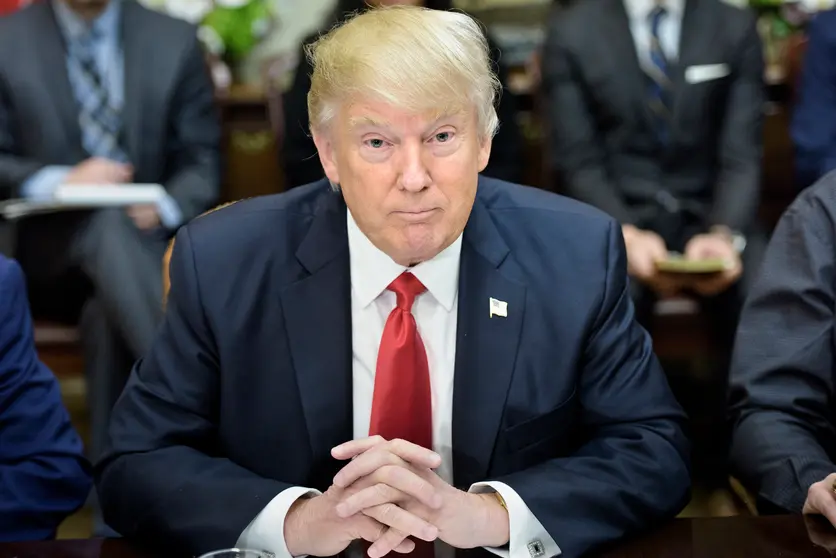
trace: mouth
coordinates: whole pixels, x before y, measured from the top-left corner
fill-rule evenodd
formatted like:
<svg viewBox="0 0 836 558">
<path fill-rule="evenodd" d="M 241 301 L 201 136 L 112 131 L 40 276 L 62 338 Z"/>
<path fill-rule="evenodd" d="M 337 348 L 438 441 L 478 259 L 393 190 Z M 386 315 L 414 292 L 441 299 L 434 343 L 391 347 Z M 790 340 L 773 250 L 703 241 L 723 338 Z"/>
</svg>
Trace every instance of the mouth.
<svg viewBox="0 0 836 558">
<path fill-rule="evenodd" d="M 413 211 L 399 211 L 393 212 L 396 216 L 404 220 L 411 222 L 417 222 L 424 221 L 432 217 L 438 210 L 436 209 L 429 209 L 431 210 Z"/>
</svg>

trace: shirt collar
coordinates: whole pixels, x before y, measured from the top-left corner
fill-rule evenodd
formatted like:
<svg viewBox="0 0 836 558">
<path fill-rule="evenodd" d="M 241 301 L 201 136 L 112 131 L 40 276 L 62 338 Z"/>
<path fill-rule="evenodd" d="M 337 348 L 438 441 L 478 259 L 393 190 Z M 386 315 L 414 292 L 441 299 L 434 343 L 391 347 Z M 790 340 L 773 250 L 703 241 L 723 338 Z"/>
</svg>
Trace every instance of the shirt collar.
<svg viewBox="0 0 836 558">
<path fill-rule="evenodd" d="M 347 209 L 347 226 L 350 260 L 351 286 L 359 304 L 363 309 L 373 302 L 388 286 L 395 279 L 408 269 L 418 278 L 427 289 L 428 293 L 448 311 L 452 311 L 457 296 L 462 238 L 461 234 L 452 244 L 432 259 L 410 268 L 397 264 L 387 255 L 375 246 L 359 228 L 352 216 L 351 211 Z"/>
<path fill-rule="evenodd" d="M 651 12 L 657 5 L 657 0 L 623 0 L 626 11 L 631 20 L 646 20 L 649 16 Z M 681 18 L 684 10 L 684 5 L 686 0 L 662 0 L 662 4 L 666 9 L 670 16 L 677 19 Z"/>
<path fill-rule="evenodd" d="M 80 39 L 94 28 L 101 35 L 115 35 L 118 28 L 119 14 L 121 10 L 121 0 L 111 0 L 103 12 L 91 22 L 86 21 L 66 5 L 63 0 L 52 0 L 57 21 L 65 39 L 71 43 Z"/>
</svg>

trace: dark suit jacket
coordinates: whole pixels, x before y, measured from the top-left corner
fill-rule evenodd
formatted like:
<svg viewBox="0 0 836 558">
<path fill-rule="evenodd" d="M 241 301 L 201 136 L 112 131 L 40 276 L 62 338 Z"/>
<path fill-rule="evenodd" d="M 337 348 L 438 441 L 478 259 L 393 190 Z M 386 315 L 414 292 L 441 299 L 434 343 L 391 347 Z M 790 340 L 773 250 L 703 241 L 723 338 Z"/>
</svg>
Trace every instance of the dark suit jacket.
<svg viewBox="0 0 836 558">
<path fill-rule="evenodd" d="M 171 291 L 163 326 L 154 348 L 135 369 L 113 413 L 108 450 L 96 469 L 106 521 L 125 536 L 165 542 L 190 554 L 233 545 L 246 526 L 274 496 L 293 484 L 326 490 L 341 465 L 330 456 L 330 448 L 352 438 L 352 360 L 349 257 L 345 202 L 324 180 L 280 195 L 244 201 L 195 220 L 178 234 L 171 265 Z M 687 442 L 681 428 L 683 417 L 652 351 L 649 335 L 636 324 L 627 287 L 625 253 L 618 224 L 596 210 L 545 192 L 481 177 L 476 202 L 464 233 L 460 273 L 453 420 L 454 485 L 467 489 L 473 482 L 495 479 L 512 486 L 570 558 L 602 543 L 676 514 L 686 501 L 689 485 Z M 489 298 L 507 301 L 507 318 L 488 317 Z"/>
<path fill-rule="evenodd" d="M 795 149 L 795 163 L 797 184 L 802 188 L 812 184 L 825 174 L 836 169 L 836 10 L 817 14 L 807 28 L 808 42 L 805 54 L 802 74 L 791 127 L 791 134 Z"/>
<path fill-rule="evenodd" d="M 303 51 L 300 55 L 300 60 L 291 88 L 284 94 L 285 124 L 285 135 L 282 153 L 282 163 L 288 188 L 304 185 L 325 177 L 311 134 L 307 106 L 307 97 L 311 84 L 311 74 L 313 69 Z M 518 105 L 516 97 L 507 87 L 507 70 L 501 62 L 500 48 L 487 36 L 493 59 L 494 69 L 503 87 L 496 109 L 500 124 L 499 129 L 494 138 L 489 163 L 483 174 L 506 181 L 519 182 L 523 181 L 523 138 L 517 121 Z M 312 43 L 318 35 L 306 38 L 303 44 Z"/>
<path fill-rule="evenodd" d="M 757 494 L 759 504 L 764 511 L 801 511 L 809 486 L 836 471 L 836 392 L 834 388 L 836 355 L 836 309 L 836 173 L 831 173 L 814 186 L 805 190 L 783 215 L 774 232 L 762 266 L 760 278 L 754 285 L 741 317 L 731 372 L 731 407 L 735 428 L 731 455 L 736 475 Z"/>
<path fill-rule="evenodd" d="M 682 23 L 679 60 L 670 70 L 674 88 L 671 137 L 666 147 L 656 138 L 649 101 L 649 81 L 639 63 L 623 0 L 584 0 L 564 10 L 556 9 L 549 29 L 543 59 L 543 76 L 553 148 L 550 155 L 561 172 L 568 194 L 608 212 L 621 222 L 653 229 L 660 214 L 682 207 L 685 219 L 692 219 L 705 227 L 722 224 L 739 231 L 749 231 L 758 206 L 761 165 L 761 128 L 764 97 L 762 52 L 753 14 L 716 0 L 686 0 Z M 690 66 L 726 63 L 730 72 L 725 78 L 687 84 L 684 71 Z"/>
<path fill-rule="evenodd" d="M 213 89 L 194 27 L 186 23 L 147 9 L 132 0 L 125 0 L 122 7 L 122 43 L 124 54 L 126 151 L 135 170 L 134 182 L 163 184 L 178 204 L 186 221 L 215 204 L 219 189 L 219 147 L 220 127 L 213 101 Z M 75 165 L 88 157 L 82 146 L 77 107 L 66 70 L 65 45 L 49 1 L 42 1 L 0 20 L 0 199 L 18 197 L 20 185 L 45 165 Z"/>
<path fill-rule="evenodd" d="M 23 273 L 16 262 L 0 255 L 0 541 L 18 541 L 53 538 L 58 526 L 65 518 L 83 505 L 91 488 L 90 467 L 84 457 L 81 441 L 70 423 L 69 416 L 63 405 L 59 385 L 50 370 L 39 361 L 36 353 Z"/>
</svg>

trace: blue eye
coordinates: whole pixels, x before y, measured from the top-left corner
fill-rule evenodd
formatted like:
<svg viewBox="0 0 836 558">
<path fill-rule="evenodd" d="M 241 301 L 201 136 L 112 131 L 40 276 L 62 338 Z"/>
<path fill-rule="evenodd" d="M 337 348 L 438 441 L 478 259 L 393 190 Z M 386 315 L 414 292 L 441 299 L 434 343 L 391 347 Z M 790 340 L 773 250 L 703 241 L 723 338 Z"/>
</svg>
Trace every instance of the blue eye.
<svg viewBox="0 0 836 558">
<path fill-rule="evenodd" d="M 380 139 L 369 139 L 368 142 L 369 146 L 375 149 L 379 149 L 385 145 L 384 141 Z"/>
<path fill-rule="evenodd" d="M 438 142 L 443 143 L 448 141 L 451 137 L 451 133 L 449 132 L 442 132 L 437 134 L 436 135 L 435 137 Z"/>
</svg>

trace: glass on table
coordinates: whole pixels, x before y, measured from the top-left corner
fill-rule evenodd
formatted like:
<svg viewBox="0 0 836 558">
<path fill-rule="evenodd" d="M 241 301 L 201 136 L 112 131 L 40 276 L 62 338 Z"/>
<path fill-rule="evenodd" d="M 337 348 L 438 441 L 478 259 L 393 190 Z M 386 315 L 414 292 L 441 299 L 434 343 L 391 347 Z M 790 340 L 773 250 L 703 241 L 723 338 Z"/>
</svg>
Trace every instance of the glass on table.
<svg viewBox="0 0 836 558">
<path fill-rule="evenodd" d="M 260 550 L 237 548 L 228 548 L 214 551 L 204 554 L 198 558 L 275 558 L 275 556 L 272 552 Z"/>
</svg>

